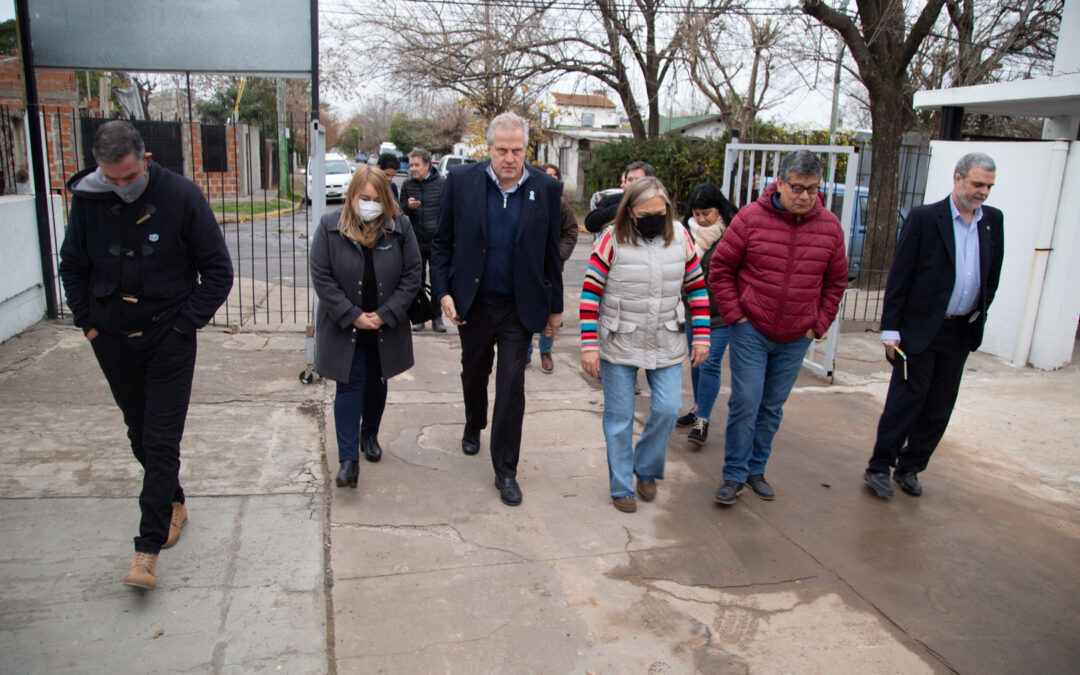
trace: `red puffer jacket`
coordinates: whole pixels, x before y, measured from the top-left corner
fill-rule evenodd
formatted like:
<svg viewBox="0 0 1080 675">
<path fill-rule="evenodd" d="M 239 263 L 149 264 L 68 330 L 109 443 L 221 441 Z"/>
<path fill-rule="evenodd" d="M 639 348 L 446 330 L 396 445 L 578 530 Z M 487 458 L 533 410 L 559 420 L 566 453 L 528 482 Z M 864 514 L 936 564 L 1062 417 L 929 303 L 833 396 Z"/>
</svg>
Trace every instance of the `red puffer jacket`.
<svg viewBox="0 0 1080 675">
<path fill-rule="evenodd" d="M 725 232 L 714 253 L 709 276 L 709 285 L 720 313 L 729 326 L 746 317 L 769 341 L 787 343 L 804 336 L 810 328 L 819 337 L 825 334 L 835 317 L 847 282 L 847 269 L 842 228 L 836 216 L 824 207 L 822 198 L 807 214 L 799 216 L 777 209 L 771 199 L 777 191 L 775 183 L 768 186 L 756 202 L 741 209 Z"/>
</svg>

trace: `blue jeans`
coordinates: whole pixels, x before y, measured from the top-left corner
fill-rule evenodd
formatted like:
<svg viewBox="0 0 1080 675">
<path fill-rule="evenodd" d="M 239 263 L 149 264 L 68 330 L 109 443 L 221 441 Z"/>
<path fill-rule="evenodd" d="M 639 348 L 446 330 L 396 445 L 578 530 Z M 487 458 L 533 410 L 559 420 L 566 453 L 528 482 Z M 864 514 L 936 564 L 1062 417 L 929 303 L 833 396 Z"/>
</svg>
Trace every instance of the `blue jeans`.
<svg viewBox="0 0 1080 675">
<path fill-rule="evenodd" d="M 382 375 L 377 345 L 358 345 L 355 349 L 348 383 L 338 382 L 334 404 L 334 414 L 339 461 L 359 461 L 359 436 L 377 436 L 387 397 L 387 385 Z"/>
<path fill-rule="evenodd" d="M 803 337 L 788 343 L 777 343 L 768 340 L 747 321 L 729 327 L 730 341 L 731 392 L 726 431 L 723 479 L 744 482 L 749 475 L 763 475 L 772 447 L 772 440 L 782 420 L 782 408 L 798 376 L 810 339 Z"/>
<path fill-rule="evenodd" d="M 726 325 L 710 330 L 710 347 L 708 355 L 704 363 L 700 366 L 691 368 L 692 386 L 696 408 L 696 416 L 710 421 L 712 410 L 721 388 L 721 374 L 723 357 L 729 341 L 729 329 Z M 691 323 L 686 322 L 686 331 L 688 347 L 692 349 L 693 329 Z"/>
<path fill-rule="evenodd" d="M 542 332 L 537 334 L 539 337 L 539 348 L 541 354 L 550 354 L 553 348 L 554 338 L 546 337 Z M 533 346 L 531 338 L 530 340 L 527 352 L 527 357 L 531 358 L 533 351 Z"/>
<path fill-rule="evenodd" d="M 611 497 L 633 497 L 633 474 L 643 481 L 663 479 L 667 442 L 674 427 L 681 401 L 681 364 L 645 371 L 651 393 L 649 415 L 637 445 L 633 445 L 634 401 L 634 385 L 638 370 L 636 366 L 616 365 L 601 358 L 600 365 L 604 395 L 603 426 L 607 450 Z"/>
</svg>

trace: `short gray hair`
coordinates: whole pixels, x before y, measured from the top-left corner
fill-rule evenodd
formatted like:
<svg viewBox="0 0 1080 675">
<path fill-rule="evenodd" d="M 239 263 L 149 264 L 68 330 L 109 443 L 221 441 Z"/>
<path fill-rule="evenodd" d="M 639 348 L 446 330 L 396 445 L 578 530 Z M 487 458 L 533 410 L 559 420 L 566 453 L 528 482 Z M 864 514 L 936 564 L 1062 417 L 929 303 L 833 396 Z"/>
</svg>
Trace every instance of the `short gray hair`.
<svg viewBox="0 0 1080 675">
<path fill-rule="evenodd" d="M 113 164 L 130 155 L 135 155 L 136 159 L 142 160 L 145 152 L 145 144 L 140 134 L 131 123 L 123 120 L 115 120 L 104 123 L 96 132 L 93 141 L 92 150 L 95 160 L 100 164 Z"/>
<path fill-rule="evenodd" d="M 996 172 L 996 166 L 994 160 L 987 154 L 980 152 L 971 152 L 960 158 L 955 167 L 954 174 L 958 174 L 966 178 L 969 172 L 973 168 L 978 168 L 985 171 L 992 172 Z"/>
<path fill-rule="evenodd" d="M 512 112 L 505 112 L 495 117 L 489 125 L 486 137 L 487 143 L 490 148 L 494 143 L 494 135 L 497 130 L 504 129 L 517 129 L 521 131 L 524 144 L 527 148 L 529 139 L 529 122 L 522 117 Z"/>
<path fill-rule="evenodd" d="M 785 182 L 788 182 L 792 173 L 809 176 L 821 176 L 823 172 L 823 164 L 817 154 L 805 149 L 798 149 L 784 156 L 779 165 L 779 178 Z"/>
<path fill-rule="evenodd" d="M 420 158 L 423 163 L 430 164 L 432 160 L 431 153 L 425 149 L 418 147 L 414 147 L 408 154 L 408 158 L 416 157 Z"/>
</svg>

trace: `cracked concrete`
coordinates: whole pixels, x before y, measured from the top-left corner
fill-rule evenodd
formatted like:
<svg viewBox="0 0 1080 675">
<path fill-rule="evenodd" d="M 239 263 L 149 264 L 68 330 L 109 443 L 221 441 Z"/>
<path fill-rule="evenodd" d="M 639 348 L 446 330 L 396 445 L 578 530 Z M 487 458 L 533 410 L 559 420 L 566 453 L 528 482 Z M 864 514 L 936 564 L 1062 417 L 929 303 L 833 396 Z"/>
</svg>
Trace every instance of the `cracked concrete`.
<svg viewBox="0 0 1080 675">
<path fill-rule="evenodd" d="M 860 480 L 888 381 L 876 334 L 842 336 L 836 386 L 804 373 L 791 396 L 768 470 L 778 500 L 764 503 L 746 492 L 732 509 L 711 502 L 722 465 L 725 386 L 709 443 L 697 450 L 676 430 L 657 499 L 626 515 L 611 508 L 601 422 L 602 394 L 578 366 L 572 296 L 568 295 L 568 333 L 555 342 L 555 375 L 529 368 L 521 466 L 522 506 L 506 508 L 493 485 L 487 430 L 478 457 L 461 455 L 460 351 L 455 335 L 417 334 L 417 367 L 393 380 L 380 434 L 385 456 L 378 464 L 362 462 L 357 490 L 333 488 L 337 462 L 332 410 L 333 382 L 302 386 L 303 334 L 294 327 L 204 330 L 181 466 L 191 517 L 180 544 L 159 560 L 159 591 L 145 595 L 120 586 L 137 524 L 138 471 L 127 447 L 118 413 L 79 331 L 47 322 L 0 346 L 0 609 L 0 672 L 581 673 L 663 673 L 1068 672 L 1080 658 L 1080 456 L 1080 420 L 1072 412 L 1080 384 L 1080 366 L 1049 374 L 1014 368 L 981 354 L 973 355 L 950 430 L 924 479 L 925 497 L 879 501 L 866 494 Z M 583 247 L 568 264 L 566 278 L 581 278 Z M 649 401 L 647 386 L 636 407 L 640 426 Z"/>
</svg>

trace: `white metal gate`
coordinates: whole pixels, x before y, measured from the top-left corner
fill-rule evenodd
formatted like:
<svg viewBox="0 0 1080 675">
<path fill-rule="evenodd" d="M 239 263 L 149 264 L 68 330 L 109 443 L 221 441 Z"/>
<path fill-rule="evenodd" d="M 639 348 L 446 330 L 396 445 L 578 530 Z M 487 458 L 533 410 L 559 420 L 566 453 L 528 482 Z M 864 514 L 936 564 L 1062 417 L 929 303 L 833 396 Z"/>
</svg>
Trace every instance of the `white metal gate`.
<svg viewBox="0 0 1080 675">
<path fill-rule="evenodd" d="M 857 183 L 859 163 L 859 155 L 856 147 L 842 146 L 768 144 L 742 144 L 734 140 L 726 146 L 724 170 L 724 193 L 739 207 L 749 204 L 769 183 L 775 181 L 782 156 L 794 150 L 802 149 L 820 154 L 825 168 L 822 184 L 826 207 L 832 209 L 834 199 L 838 196 L 842 199 L 840 222 L 843 228 L 845 245 L 850 241 L 853 224 L 854 203 L 858 198 Z M 842 308 L 825 336 L 811 344 L 803 364 L 805 368 L 832 381 Z M 843 185 L 835 182 L 839 156 L 846 158 Z M 848 289 L 844 295 L 844 300 L 858 290 Z"/>
</svg>

